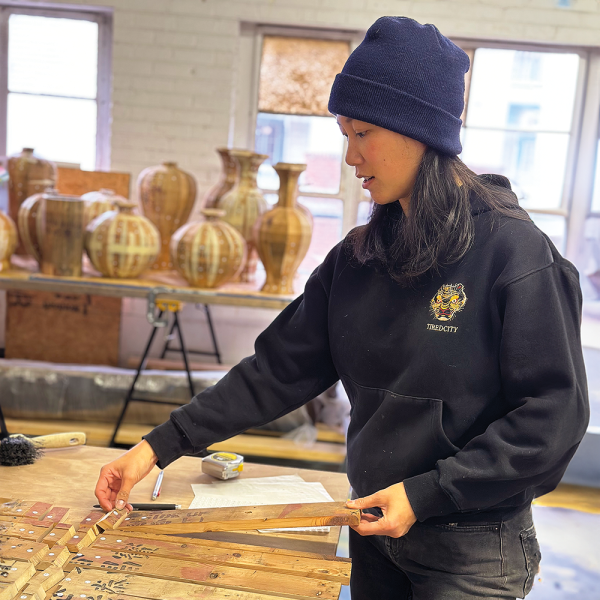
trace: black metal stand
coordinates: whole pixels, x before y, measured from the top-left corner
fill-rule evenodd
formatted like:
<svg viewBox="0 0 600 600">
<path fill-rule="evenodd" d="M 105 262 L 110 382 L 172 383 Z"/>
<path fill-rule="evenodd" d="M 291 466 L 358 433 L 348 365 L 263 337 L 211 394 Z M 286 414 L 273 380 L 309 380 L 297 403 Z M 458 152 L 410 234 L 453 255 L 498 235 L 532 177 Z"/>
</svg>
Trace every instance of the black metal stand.
<svg viewBox="0 0 600 600">
<path fill-rule="evenodd" d="M 134 397 L 135 386 L 143 370 L 145 369 L 148 356 L 151 346 L 158 328 L 155 324 L 150 335 L 140 362 L 137 369 L 134 379 L 125 399 L 124 405 L 116 424 L 110 443 L 110 447 L 127 448 L 128 444 L 121 444 L 116 442 L 116 438 L 121 425 L 130 402 L 150 403 L 181 406 L 181 402 L 168 399 L 153 399 Z M 170 335 L 176 330 L 178 335 L 180 346 L 178 350 L 182 353 L 190 391 L 191 397 L 195 397 L 195 393 L 183 337 L 177 311 L 173 311 L 174 320 L 170 331 Z M 164 310 L 159 310 L 157 321 L 162 317 Z"/>
<path fill-rule="evenodd" d="M 197 304 L 196 307 L 202 306 L 205 312 L 213 347 L 213 351 L 187 350 L 187 354 L 192 354 L 210 356 L 216 357 L 217 363 L 222 364 L 221 357 L 210 311 L 208 305 L 201 305 Z M 172 325 L 168 335 L 160 357 L 161 359 L 165 358 L 166 352 L 182 352 L 182 346 L 179 348 L 174 348 L 170 347 L 170 344 L 173 339 L 173 333 L 175 326 L 175 321 Z"/>
</svg>

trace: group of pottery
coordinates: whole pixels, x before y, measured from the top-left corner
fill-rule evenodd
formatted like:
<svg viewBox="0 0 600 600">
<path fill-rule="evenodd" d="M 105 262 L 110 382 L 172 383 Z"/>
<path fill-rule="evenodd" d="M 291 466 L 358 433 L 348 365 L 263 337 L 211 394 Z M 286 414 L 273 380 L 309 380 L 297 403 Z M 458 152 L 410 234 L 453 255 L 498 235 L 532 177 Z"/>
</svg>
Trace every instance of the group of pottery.
<svg viewBox="0 0 600 600">
<path fill-rule="evenodd" d="M 267 156 L 246 150 L 218 148 L 223 164 L 223 172 L 220 180 L 214 188 L 210 190 L 205 198 L 205 207 L 210 210 L 215 208 L 223 211 L 222 220 L 237 230 L 246 242 L 247 258 L 239 276 L 241 281 L 252 281 L 257 266 L 257 254 L 265 267 L 266 279 L 262 291 L 277 294 L 288 294 L 293 292 L 293 278 L 309 247 L 312 235 L 313 221 L 309 211 L 297 203 L 298 180 L 307 165 L 278 163 L 274 167 L 280 178 L 279 199 L 277 205 L 269 210 L 268 205 L 257 185 L 258 169 Z"/>
<path fill-rule="evenodd" d="M 138 178 L 138 194 L 142 215 L 138 213 L 136 205 L 108 190 L 87 193 L 80 197 L 61 194 L 56 190 L 56 168 L 52 163 L 34 156 L 32 149 L 24 149 L 20 155 L 9 158 L 9 216 L 0 211 L 0 269 L 7 269 L 11 253 L 30 254 L 39 262 L 41 273 L 64 276 L 81 276 L 82 258 L 84 248 L 94 267 L 104 276 L 116 278 L 134 278 L 150 267 L 155 270 L 177 269 L 193 286 L 213 288 L 233 279 L 252 281 L 259 253 L 268 277 L 262 291 L 284 294 L 292 292 L 293 277 L 309 246 L 312 233 L 312 218 L 307 209 L 296 204 L 298 178 L 306 165 L 279 164 L 275 166 L 281 180 L 278 204 L 270 210 L 256 183 L 258 168 L 267 157 L 247 150 L 217 149 L 223 160 L 223 173 L 220 181 L 205 197 L 204 219 L 187 223 L 196 199 L 195 179 L 171 162 L 145 169 Z"/>
</svg>

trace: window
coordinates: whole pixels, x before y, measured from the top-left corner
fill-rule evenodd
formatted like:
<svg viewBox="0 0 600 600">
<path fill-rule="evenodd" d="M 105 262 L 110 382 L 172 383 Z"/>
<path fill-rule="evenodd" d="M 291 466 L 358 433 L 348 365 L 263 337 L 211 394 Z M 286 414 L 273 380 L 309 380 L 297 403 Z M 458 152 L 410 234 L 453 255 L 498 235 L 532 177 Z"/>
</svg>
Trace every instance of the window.
<svg viewBox="0 0 600 600">
<path fill-rule="evenodd" d="M 0 155 L 19 153 L 23 147 L 31 147 L 41 156 L 57 162 L 80 164 L 81 168 L 89 170 L 109 168 L 109 118 L 110 80 L 109 76 L 111 15 L 107 12 L 69 11 L 11 7 L 0 7 L 0 22 L 2 46 L 0 52 Z"/>
<path fill-rule="evenodd" d="M 345 143 L 334 118 L 328 113 L 327 106 L 332 81 L 341 70 L 352 49 L 364 36 L 347 33 L 306 31 L 287 28 L 259 27 L 248 26 L 242 33 L 241 61 L 248 60 L 251 55 L 256 79 L 247 83 L 256 90 L 247 100 L 256 107 L 247 124 L 249 134 L 233 144 L 244 144 L 269 157 L 260 167 L 257 181 L 269 203 L 276 204 L 279 179 L 273 167 L 277 162 L 299 163 L 308 165 L 299 180 L 299 202 L 313 214 L 313 235 L 310 248 L 299 270 L 300 277 L 306 278 L 347 231 L 357 223 L 359 208 L 367 198 L 362 195 L 362 189 L 352 170 L 344 164 Z M 249 117 L 241 113 L 236 124 L 236 133 L 244 129 L 243 121 Z M 247 68 L 252 71 L 251 63 L 247 62 Z M 243 98 L 237 101 L 239 107 Z"/>
</svg>

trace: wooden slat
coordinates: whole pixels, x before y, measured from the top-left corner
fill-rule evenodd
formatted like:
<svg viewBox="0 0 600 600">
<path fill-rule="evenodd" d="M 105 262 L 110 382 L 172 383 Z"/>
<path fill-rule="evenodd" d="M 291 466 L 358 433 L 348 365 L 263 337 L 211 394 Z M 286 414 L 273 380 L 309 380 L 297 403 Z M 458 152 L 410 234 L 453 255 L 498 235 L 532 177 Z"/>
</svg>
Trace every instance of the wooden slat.
<svg viewBox="0 0 600 600">
<path fill-rule="evenodd" d="M 229 531 L 249 529 L 262 529 L 322 526 L 359 525 L 360 511 L 347 508 L 344 503 L 336 502 L 278 505 L 167 511 L 137 511 L 126 518 L 119 527 L 124 531 L 153 531 L 157 533 L 186 533 L 212 531 Z"/>
<path fill-rule="evenodd" d="M 265 594 L 225 589 L 203 585 L 169 580 L 154 579 L 136 574 L 107 572 L 97 569 L 82 569 L 78 567 L 63 580 L 64 585 L 58 589 L 52 600 L 59 599 L 56 593 L 62 593 L 64 598 L 71 594 L 78 599 L 82 593 L 95 598 L 101 592 L 107 598 L 125 597 L 129 600 L 130 596 L 151 600 L 219 600 L 223 599 L 232 600 L 265 600 Z M 287 597 L 275 594 L 268 594 L 269 600 L 282 600 Z"/>
<path fill-rule="evenodd" d="M 216 565 L 232 566 L 276 573 L 307 577 L 337 582 L 345 585 L 349 585 L 350 563 L 345 561 L 310 558 L 272 553 L 267 550 L 261 551 L 257 548 L 250 550 L 238 547 L 228 548 L 211 547 L 189 544 L 187 538 L 180 543 L 171 537 L 171 541 L 159 540 L 150 540 L 126 536 L 120 533 L 120 537 L 101 535 L 94 542 L 92 549 L 98 548 L 138 554 L 146 554 L 156 557 L 161 557 L 183 561 L 201 562 Z"/>
<path fill-rule="evenodd" d="M 241 568 L 197 562 L 192 563 L 168 558 L 122 552 L 94 547 L 79 553 L 71 559 L 68 567 L 80 566 L 84 568 L 98 568 L 150 576 L 154 578 L 197 583 L 209 586 L 242 591 L 273 594 L 297 600 L 305 598 L 318 598 L 324 600 L 336 600 L 339 594 L 339 585 L 326 581 Z"/>
<path fill-rule="evenodd" d="M 185 543 L 189 546 L 197 546 L 221 550 L 228 549 L 234 551 L 256 551 L 265 552 L 271 554 L 290 556 L 301 558 L 323 559 L 346 562 L 351 563 L 350 558 L 337 557 L 333 555 L 299 551 L 294 549 L 266 547 L 227 541 L 220 541 L 208 539 L 192 537 L 185 537 Z M 108 536 L 112 536 L 118 538 L 125 538 L 122 536 L 130 536 L 143 541 L 157 541 L 172 542 L 182 539 L 167 535 L 141 532 L 129 533 L 121 530 L 104 532 L 99 539 L 101 541 Z"/>
<path fill-rule="evenodd" d="M 14 522 L 6 522 L 0 521 L 0 535 L 15 537 L 35 542 L 40 542 L 53 529 L 53 525 L 49 527 L 41 527 L 18 521 Z"/>
<path fill-rule="evenodd" d="M 45 553 L 47 545 L 42 543 L 32 542 L 13 537 L 0 536 L 0 558 L 5 559 L 10 559 L 28 561 L 33 563 L 37 563 Z"/>
</svg>

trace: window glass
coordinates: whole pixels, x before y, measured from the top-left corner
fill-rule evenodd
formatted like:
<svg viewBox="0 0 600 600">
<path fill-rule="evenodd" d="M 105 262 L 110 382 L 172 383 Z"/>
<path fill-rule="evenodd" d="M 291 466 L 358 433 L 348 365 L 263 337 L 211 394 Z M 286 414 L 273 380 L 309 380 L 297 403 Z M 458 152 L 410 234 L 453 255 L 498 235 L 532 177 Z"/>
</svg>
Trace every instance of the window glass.
<svg viewBox="0 0 600 600">
<path fill-rule="evenodd" d="M 29 95 L 10 93 L 8 99 L 7 154 L 19 153 L 23 147 L 33 147 L 37 155 L 56 161 L 80 164 L 83 169 L 91 170 L 95 169 L 96 143 L 96 112 L 97 106 L 95 100 L 84 100 L 56 97 Z"/>
<path fill-rule="evenodd" d="M 97 87 L 98 39 L 98 23 L 81 20 L 18 15 L 11 15 L 9 19 L 9 54 L 8 83 L 9 91 L 37 94 L 47 94 L 95 99 Z"/>
<path fill-rule="evenodd" d="M 463 149 L 462 160 L 477 173 L 492 172 L 502 174 L 509 178 L 524 208 L 551 209 L 561 207 L 566 163 L 571 131 L 580 57 L 572 53 L 544 53 L 482 48 L 475 51 L 470 87 L 466 122 L 462 134 Z"/>
<path fill-rule="evenodd" d="M 32 147 L 39 155 L 55 161 L 76 163 L 85 169 L 94 170 L 96 163 L 98 44 L 98 23 L 84 20 L 12 14 L 9 18 L 8 68 L 7 154 L 18 152 L 24 147 Z"/>
<path fill-rule="evenodd" d="M 259 113 L 257 120 L 255 150 L 270 157 L 259 167 L 258 184 L 262 189 L 275 190 L 279 189 L 279 179 L 272 166 L 278 162 L 307 164 L 307 169 L 302 174 L 299 181 L 300 192 L 337 194 L 340 189 L 341 168 L 343 156 L 343 138 L 333 117 L 298 116 L 278 114 Z"/>
</svg>

